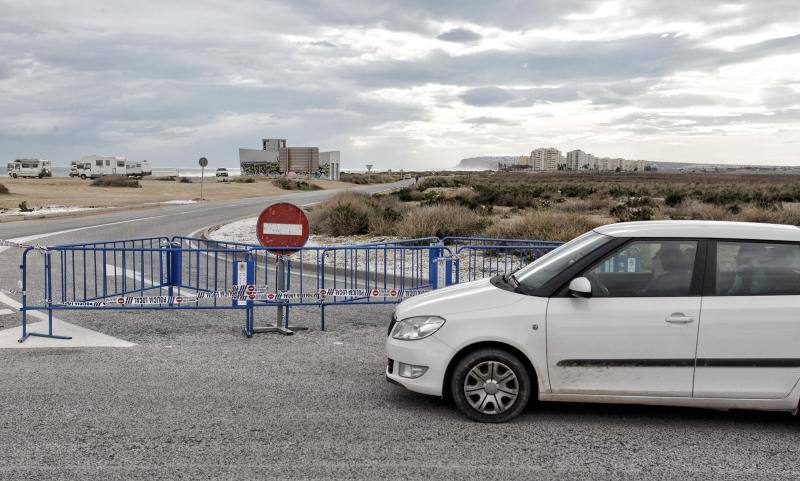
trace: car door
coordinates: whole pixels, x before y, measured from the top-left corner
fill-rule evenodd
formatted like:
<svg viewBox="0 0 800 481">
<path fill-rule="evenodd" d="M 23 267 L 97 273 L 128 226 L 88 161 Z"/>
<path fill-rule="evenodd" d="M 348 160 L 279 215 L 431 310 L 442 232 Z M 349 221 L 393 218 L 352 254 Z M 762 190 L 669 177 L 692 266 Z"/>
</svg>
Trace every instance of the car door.
<svg viewBox="0 0 800 481">
<path fill-rule="evenodd" d="M 800 244 L 779 242 L 720 240 L 710 242 L 704 296 L 698 342 L 697 364 L 694 391 L 694 397 L 768 399 L 779 399 L 787 396 L 800 379 Z"/>
<path fill-rule="evenodd" d="M 694 239 L 637 239 L 625 244 L 600 260 L 581 274 L 592 283 L 592 295 L 588 298 L 573 297 L 565 288 L 549 300 L 547 311 L 547 355 L 551 388 L 554 394 L 589 394 L 657 396 L 691 396 L 700 308 L 705 242 Z"/>
</svg>

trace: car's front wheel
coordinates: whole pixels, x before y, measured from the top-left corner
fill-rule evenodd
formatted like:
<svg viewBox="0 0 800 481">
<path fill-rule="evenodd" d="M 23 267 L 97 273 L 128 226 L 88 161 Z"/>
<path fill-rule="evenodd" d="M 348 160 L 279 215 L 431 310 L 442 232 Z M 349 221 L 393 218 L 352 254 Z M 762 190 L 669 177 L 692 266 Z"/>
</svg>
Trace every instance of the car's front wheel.
<svg viewBox="0 0 800 481">
<path fill-rule="evenodd" d="M 531 395 L 531 377 L 523 363 L 514 355 L 504 350 L 493 348 L 487 348 L 471 352 L 458 361 L 451 377 L 450 391 L 456 405 L 462 413 L 473 420 L 492 423 L 508 421 L 519 415 L 526 407 Z"/>
</svg>

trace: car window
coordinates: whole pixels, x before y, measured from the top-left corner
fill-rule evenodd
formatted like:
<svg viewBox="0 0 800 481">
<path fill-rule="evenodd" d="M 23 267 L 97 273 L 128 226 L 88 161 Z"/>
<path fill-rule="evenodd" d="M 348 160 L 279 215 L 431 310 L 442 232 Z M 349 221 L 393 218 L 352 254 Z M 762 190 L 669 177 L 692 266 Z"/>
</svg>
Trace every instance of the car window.
<svg viewBox="0 0 800 481">
<path fill-rule="evenodd" d="M 715 294 L 737 296 L 764 295 L 800 295 L 800 245 L 792 244 L 753 242 L 717 242 Z"/>
<path fill-rule="evenodd" d="M 533 291 L 544 285 L 548 281 L 591 252 L 610 241 L 610 237 L 591 231 L 560 246 L 514 273 L 514 278 L 528 290 Z"/>
<path fill-rule="evenodd" d="M 679 240 L 643 240 L 629 243 L 604 258 L 584 273 L 592 285 L 592 296 L 597 297 L 665 297 L 688 296 L 690 292 L 694 264 L 697 248 L 697 241 Z"/>
</svg>

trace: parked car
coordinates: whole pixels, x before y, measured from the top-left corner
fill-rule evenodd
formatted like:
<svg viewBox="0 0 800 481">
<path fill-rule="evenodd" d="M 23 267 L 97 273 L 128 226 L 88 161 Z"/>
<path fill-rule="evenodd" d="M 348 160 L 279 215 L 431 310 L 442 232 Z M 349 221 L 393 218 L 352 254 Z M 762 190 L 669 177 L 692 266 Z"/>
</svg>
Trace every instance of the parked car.
<svg viewBox="0 0 800 481">
<path fill-rule="evenodd" d="M 221 168 L 217 168 L 216 171 L 215 176 L 219 178 L 220 177 L 229 177 L 229 173 L 227 169 L 222 167 Z"/>
<path fill-rule="evenodd" d="M 17 159 L 7 164 L 7 173 L 9 177 L 16 178 L 22 177 L 37 178 L 52 177 L 52 171 L 50 160 L 42 159 Z"/>
<path fill-rule="evenodd" d="M 669 405 L 724 409 L 746 409 L 797 412 L 800 393 L 800 229 L 794 226 L 708 221 L 653 221 L 605 225 L 570 241 L 514 273 L 448 287 L 405 300 L 396 307 L 386 342 L 388 380 L 420 393 L 449 397 L 468 418 L 485 422 L 502 422 L 516 417 L 531 400 Z"/>
</svg>

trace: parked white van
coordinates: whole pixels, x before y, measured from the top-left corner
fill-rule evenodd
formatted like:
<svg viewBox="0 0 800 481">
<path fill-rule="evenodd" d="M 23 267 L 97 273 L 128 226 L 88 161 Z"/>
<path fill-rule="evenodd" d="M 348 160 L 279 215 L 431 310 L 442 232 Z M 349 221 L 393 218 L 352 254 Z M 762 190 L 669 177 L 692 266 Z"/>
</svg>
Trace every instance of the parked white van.
<svg viewBox="0 0 800 481">
<path fill-rule="evenodd" d="M 7 164 L 7 172 L 10 177 L 15 178 L 21 177 L 40 178 L 52 176 L 51 161 L 44 159 L 17 159 Z"/>
<path fill-rule="evenodd" d="M 90 156 L 83 156 L 77 163 L 78 176 L 82 179 L 91 178 L 93 179 L 107 175 L 127 175 L 127 159 L 123 157 L 88 155 Z"/>
<path fill-rule="evenodd" d="M 449 287 L 408 299 L 397 306 L 385 345 L 388 354 L 387 379 L 419 393 L 450 397 L 466 416 L 482 422 L 505 422 L 521 413 L 530 400 L 646 404 L 798 412 L 800 391 L 800 228 L 786 225 L 701 221 L 653 221 L 606 225 L 578 237 L 514 273 Z"/>
</svg>

